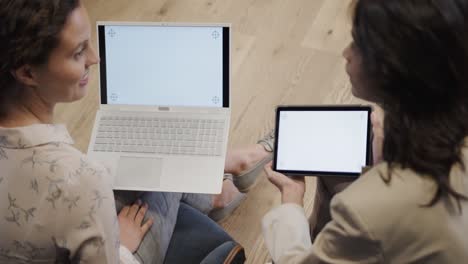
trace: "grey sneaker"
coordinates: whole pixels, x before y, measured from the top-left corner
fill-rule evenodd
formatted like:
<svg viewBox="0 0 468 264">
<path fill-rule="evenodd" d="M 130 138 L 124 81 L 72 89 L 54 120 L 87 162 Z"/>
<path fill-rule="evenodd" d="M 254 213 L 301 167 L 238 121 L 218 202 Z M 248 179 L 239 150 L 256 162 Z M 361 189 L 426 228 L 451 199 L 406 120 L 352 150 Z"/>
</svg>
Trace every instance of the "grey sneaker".
<svg viewBox="0 0 468 264">
<path fill-rule="evenodd" d="M 258 141 L 257 143 L 262 145 L 265 149 L 265 150 L 269 152 L 273 152 L 275 144 L 275 132 L 276 131 L 272 130 L 263 138 Z"/>
<path fill-rule="evenodd" d="M 275 131 L 273 130 L 268 133 L 264 138 L 260 139 L 257 143 L 263 146 L 266 151 L 271 153 L 263 159 L 256 163 L 253 167 L 237 176 L 233 176 L 233 181 L 236 187 L 242 192 L 247 192 L 253 186 L 257 179 L 259 174 L 262 172 L 263 168 L 267 163 L 271 161 L 273 156 L 272 153 L 274 149 Z"/>
</svg>

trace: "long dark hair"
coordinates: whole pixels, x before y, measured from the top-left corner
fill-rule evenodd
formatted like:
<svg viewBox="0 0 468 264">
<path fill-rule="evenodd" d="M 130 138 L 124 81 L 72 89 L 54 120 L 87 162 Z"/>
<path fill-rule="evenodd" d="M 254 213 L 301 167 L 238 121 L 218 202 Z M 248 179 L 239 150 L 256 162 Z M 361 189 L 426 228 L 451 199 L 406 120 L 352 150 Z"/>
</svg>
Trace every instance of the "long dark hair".
<svg viewBox="0 0 468 264">
<path fill-rule="evenodd" d="M 353 23 L 353 34 L 356 50 L 362 59 L 364 75 L 372 82 L 371 92 L 375 94 L 385 112 L 384 129 L 383 158 L 389 165 L 389 174 L 383 177 L 388 183 L 391 179 L 392 171 L 397 164 L 403 168 L 411 169 L 424 177 L 431 177 L 437 184 L 437 192 L 428 205 L 432 206 L 445 196 L 451 196 L 456 198 L 460 207 L 460 200 L 468 200 L 465 196 L 455 191 L 451 186 L 449 176 L 453 166 L 458 165 L 465 170 L 462 153 L 465 138 L 468 134 L 468 0 L 360 0 L 355 3 Z"/>
<path fill-rule="evenodd" d="M 37 65 L 41 65 L 46 63 L 52 50 L 58 46 L 59 42 L 59 35 L 65 24 L 68 17 L 72 11 L 80 5 L 80 0 L 0 0 L 0 119 L 6 117 L 9 108 L 20 99 L 22 92 L 22 88 L 10 72 L 26 64 Z"/>
</svg>

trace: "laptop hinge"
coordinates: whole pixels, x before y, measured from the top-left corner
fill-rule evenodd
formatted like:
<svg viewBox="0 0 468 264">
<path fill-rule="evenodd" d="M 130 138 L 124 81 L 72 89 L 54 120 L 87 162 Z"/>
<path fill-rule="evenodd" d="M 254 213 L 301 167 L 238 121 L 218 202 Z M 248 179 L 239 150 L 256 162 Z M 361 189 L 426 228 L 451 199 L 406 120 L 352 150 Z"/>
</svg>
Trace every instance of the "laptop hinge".
<svg viewBox="0 0 468 264">
<path fill-rule="evenodd" d="M 129 112 L 127 111 L 134 112 L 180 112 L 203 113 L 230 113 L 230 108 L 214 108 L 206 107 L 208 108 L 198 107 L 181 107 L 159 106 L 128 106 L 118 105 L 120 106 L 114 105 L 101 105 L 99 110 L 104 111 L 120 111 Z"/>
</svg>

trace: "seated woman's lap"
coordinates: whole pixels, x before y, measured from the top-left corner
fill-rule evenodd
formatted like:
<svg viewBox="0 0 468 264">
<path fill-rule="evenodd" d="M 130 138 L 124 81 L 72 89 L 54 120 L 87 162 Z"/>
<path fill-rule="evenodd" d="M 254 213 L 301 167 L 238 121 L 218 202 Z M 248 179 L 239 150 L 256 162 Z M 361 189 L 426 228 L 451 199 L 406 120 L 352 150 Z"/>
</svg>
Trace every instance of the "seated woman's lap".
<svg viewBox="0 0 468 264">
<path fill-rule="evenodd" d="M 185 264 L 206 262 L 203 263 L 223 263 L 233 248 L 237 245 L 229 235 L 215 222 L 210 219 L 199 211 L 188 205 L 183 202 L 180 205 L 176 227 L 174 231 L 173 236 L 168 249 L 166 257 L 164 262 L 169 264 L 174 263 L 183 263 Z M 225 247 L 220 249 L 220 246 Z"/>
<path fill-rule="evenodd" d="M 147 203 L 149 207 L 145 217 L 145 222 L 150 216 L 155 220 L 149 232 L 146 234 L 135 255 L 141 263 L 163 263 L 167 250 L 173 234 L 181 200 L 206 214 L 211 208 L 211 195 L 203 194 L 188 194 L 160 192 L 143 192 L 121 191 L 114 191 L 117 213 L 125 206 L 133 204 L 139 198 L 143 203 Z"/>
<path fill-rule="evenodd" d="M 200 194 L 188 193 L 184 193 L 182 194 L 182 198 L 181 200 L 185 203 L 196 209 L 204 214 L 208 214 L 213 208 L 213 195 L 209 194 Z"/>
</svg>

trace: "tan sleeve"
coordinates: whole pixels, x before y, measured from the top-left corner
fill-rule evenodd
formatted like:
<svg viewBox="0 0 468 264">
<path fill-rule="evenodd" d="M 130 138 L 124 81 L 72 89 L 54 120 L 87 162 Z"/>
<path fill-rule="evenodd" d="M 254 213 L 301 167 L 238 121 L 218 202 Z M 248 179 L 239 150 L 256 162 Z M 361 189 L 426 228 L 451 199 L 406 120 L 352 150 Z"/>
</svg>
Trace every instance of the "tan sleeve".
<svg viewBox="0 0 468 264">
<path fill-rule="evenodd" d="M 305 261 L 315 263 L 384 263 L 382 252 L 379 243 L 366 228 L 366 225 L 360 217 L 338 194 L 332 199 L 331 206 L 331 213 L 332 221 L 327 224 L 317 237 L 312 248 L 312 252 Z"/>
<path fill-rule="evenodd" d="M 262 224 L 266 245 L 275 264 L 285 264 L 306 263 L 310 264 L 319 263 L 383 263 L 383 256 L 381 252 L 379 243 L 373 239 L 371 234 L 366 231 L 365 225 L 356 213 L 340 199 L 339 194 L 332 200 L 331 207 L 331 213 L 332 221 L 327 224 L 312 245 L 309 233 L 309 226 L 303 208 L 296 205 L 288 204 L 283 205 L 269 212 L 264 218 Z"/>
<path fill-rule="evenodd" d="M 305 215 L 304 209 L 298 205 L 294 204 L 284 204 L 269 212 L 263 219 L 262 226 L 265 242 L 268 249 L 275 264 L 281 264 L 286 263 L 290 264 L 303 262 L 301 260 L 308 255 L 311 250 L 312 245 L 309 233 L 309 224 Z"/>
</svg>

